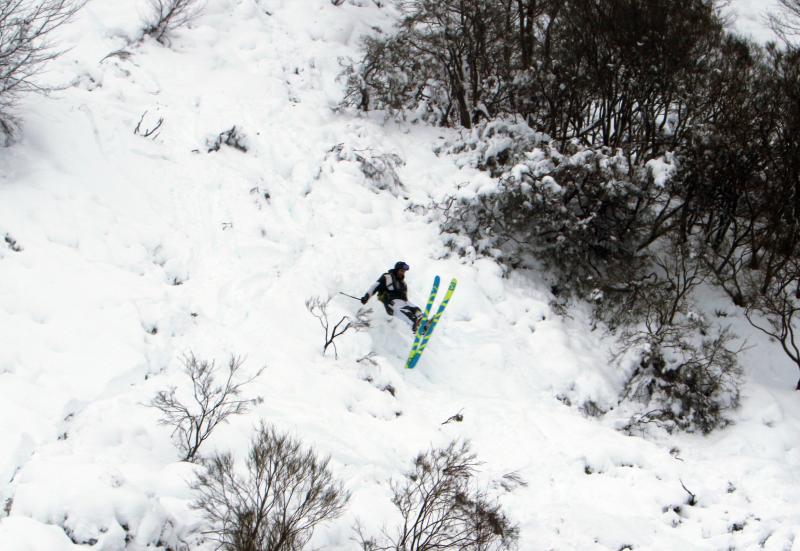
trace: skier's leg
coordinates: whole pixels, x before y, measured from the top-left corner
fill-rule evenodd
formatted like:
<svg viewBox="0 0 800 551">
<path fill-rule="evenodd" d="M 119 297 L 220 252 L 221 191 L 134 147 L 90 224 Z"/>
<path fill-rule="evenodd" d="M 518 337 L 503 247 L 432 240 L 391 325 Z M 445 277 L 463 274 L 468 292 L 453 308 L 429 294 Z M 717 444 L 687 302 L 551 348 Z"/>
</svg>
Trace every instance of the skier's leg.
<svg viewBox="0 0 800 551">
<path fill-rule="evenodd" d="M 401 319 L 410 326 L 415 331 L 423 316 L 422 310 L 415 305 L 400 299 L 396 299 L 391 302 L 391 307 L 394 313 L 394 316 Z"/>
</svg>

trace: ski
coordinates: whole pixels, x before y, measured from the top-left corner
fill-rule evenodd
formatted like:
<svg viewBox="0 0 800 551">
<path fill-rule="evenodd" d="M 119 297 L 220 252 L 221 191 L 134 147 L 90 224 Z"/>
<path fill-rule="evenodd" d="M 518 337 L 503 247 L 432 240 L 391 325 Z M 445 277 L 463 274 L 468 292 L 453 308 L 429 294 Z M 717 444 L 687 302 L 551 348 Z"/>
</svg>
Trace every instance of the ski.
<svg viewBox="0 0 800 551">
<path fill-rule="evenodd" d="M 453 294 L 457 284 L 456 278 L 452 278 L 446 293 L 435 314 L 431 319 L 426 321 L 424 334 L 417 336 L 406 364 L 406 368 L 413 369 L 418 362 L 422 353 L 426 347 L 430 339 L 432 333 L 444 312 Z"/>
<path fill-rule="evenodd" d="M 414 356 L 419 345 L 422 339 L 422 330 L 427 328 L 428 320 L 432 307 L 434 301 L 437 295 L 440 282 L 440 277 L 436 274 L 429 296 L 429 298 L 426 304 L 422 321 L 420 324 L 418 329 L 415 334 L 415 338 L 409 355 L 409 359 Z M 406 365 L 408 367 L 408 361 Z"/>
</svg>

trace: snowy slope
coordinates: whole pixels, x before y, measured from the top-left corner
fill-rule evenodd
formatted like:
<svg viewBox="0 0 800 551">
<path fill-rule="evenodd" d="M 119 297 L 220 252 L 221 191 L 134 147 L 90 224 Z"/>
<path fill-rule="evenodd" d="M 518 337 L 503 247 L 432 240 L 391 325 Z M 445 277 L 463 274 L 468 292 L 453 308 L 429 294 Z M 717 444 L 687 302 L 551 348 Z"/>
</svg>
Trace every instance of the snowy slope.
<svg viewBox="0 0 800 551">
<path fill-rule="evenodd" d="M 354 494 L 347 515 L 315 532 L 315 549 L 355 550 L 351 529 L 356 518 L 374 532 L 395 521 L 387 480 L 404 472 L 417 451 L 460 437 L 472 439 L 489 479 L 517 470 L 530 484 L 502 497 L 509 515 L 521 524 L 520 549 L 752 549 L 800 549 L 800 404 L 791 389 L 797 375 L 775 346 L 752 334 L 744 360 L 749 373 L 744 403 L 732 427 L 708 437 L 681 435 L 655 441 L 621 435 L 614 412 L 601 419 L 583 417 L 577 406 L 590 399 L 606 408 L 614 405 L 627 368 L 608 362 L 613 343 L 578 312 L 566 320 L 551 312 L 549 287 L 537 273 L 506 276 L 490 261 L 450 257 L 432 220 L 419 208 L 467 183 L 476 186 L 487 177 L 431 153 L 444 131 L 341 112 L 340 59 L 358 56 L 358 35 L 391 22 L 392 12 L 365 1 L 334 7 L 329 0 L 210 0 L 198 21 L 174 35 L 170 49 L 152 42 L 130 47 L 148 3 L 91 0 L 74 24 L 63 30 L 63 40 L 76 46 L 45 75 L 50 83 L 70 85 L 50 98 L 31 97 L 24 100 L 25 132 L 20 144 L 0 151 L 0 235 L 10 235 L 22 250 L 0 246 L 0 492 L 8 513 L 0 519 L 0 551 L 28 550 L 137 549 L 176 546 L 199 519 L 189 507 L 192 466 L 178 462 L 166 428 L 157 425 L 157 413 L 143 406 L 157 391 L 182 382 L 180 357 L 187 352 L 224 362 L 231 353 L 246 357 L 246 370 L 268 369 L 250 388 L 266 400 L 251 412 L 218 429 L 205 451 L 246 448 L 254 423 L 264 418 L 332 457 L 332 467 Z M 459 278 L 458 290 L 417 371 L 401 369 L 412 337 L 408 329 L 375 309 L 370 331 L 340 337 L 338 359 L 322 355 L 322 330 L 303 304 L 310 296 L 332 296 L 331 318 L 354 312 L 357 303 L 336 293 L 359 294 L 398 258 L 409 262 L 411 295 L 421 302 L 434 275 Z M 343 150 L 398 154 L 406 163 L 397 169 L 405 187 L 398 194 L 372 189 L 353 160 L 339 160 L 331 150 L 340 143 Z M 207 142 L 235 125 L 246 136 L 247 154 L 226 146 L 207 154 Z M 165 121 L 155 139 L 134 135 L 134 127 L 152 128 L 161 117 Z M 751 332 L 731 306 L 728 319 L 742 336 Z M 699 497 L 697 506 L 689 507 L 683 484 Z M 440 424 L 462 410 L 464 423 Z M 357 360 L 374 351 L 374 364 Z"/>
</svg>

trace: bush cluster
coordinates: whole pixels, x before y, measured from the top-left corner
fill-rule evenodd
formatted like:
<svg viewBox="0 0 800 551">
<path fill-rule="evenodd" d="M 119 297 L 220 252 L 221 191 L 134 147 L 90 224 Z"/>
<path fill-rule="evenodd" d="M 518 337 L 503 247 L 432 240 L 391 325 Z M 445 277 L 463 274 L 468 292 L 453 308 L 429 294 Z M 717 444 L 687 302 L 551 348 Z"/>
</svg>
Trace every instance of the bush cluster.
<svg viewBox="0 0 800 551">
<path fill-rule="evenodd" d="M 202 537 L 217 544 L 217 548 L 229 551 L 299 551 L 306 548 L 316 527 L 343 515 L 351 495 L 329 469 L 329 458 L 320 457 L 314 450 L 262 420 L 255 429 L 249 450 L 242 462 L 233 452 L 217 452 L 203 457 L 200 449 L 218 427 L 262 402 L 262 398 L 241 398 L 245 388 L 264 372 L 264 367 L 245 379 L 241 374 L 244 361 L 233 355 L 223 371 L 214 363 L 189 354 L 183 357 L 184 372 L 192 392 L 181 392 L 176 387 L 157 393 L 148 405 L 161 413 L 160 422 L 173 428 L 173 437 L 183 460 L 199 463 L 198 474 L 192 485 L 195 495 L 192 505 L 204 517 L 199 529 Z M 359 544 L 366 550 L 432 551 L 438 549 L 491 550 L 508 548 L 518 540 L 518 528 L 505 515 L 496 499 L 474 483 L 479 464 L 467 441 L 453 443 L 421 453 L 414 459 L 414 468 L 399 481 L 389 480 L 394 502 L 405 522 L 397 529 L 398 539 L 382 541 L 365 536 L 360 526 L 356 527 Z M 509 491 L 525 482 L 512 472 L 500 483 Z"/>
</svg>

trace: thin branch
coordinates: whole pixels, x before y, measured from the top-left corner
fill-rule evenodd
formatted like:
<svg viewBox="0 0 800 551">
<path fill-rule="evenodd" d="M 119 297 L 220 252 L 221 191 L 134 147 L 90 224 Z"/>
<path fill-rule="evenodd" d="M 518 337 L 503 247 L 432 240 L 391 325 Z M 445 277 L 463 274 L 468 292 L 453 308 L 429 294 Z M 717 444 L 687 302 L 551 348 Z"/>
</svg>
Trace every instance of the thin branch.
<svg viewBox="0 0 800 551">
<path fill-rule="evenodd" d="M 235 378 L 243 364 L 243 360 L 233 355 L 229 360 L 224 383 L 217 385 L 216 380 L 219 371 L 213 362 L 199 360 L 192 354 L 183 357 L 184 370 L 192 385 L 192 400 L 185 404 L 177 395 L 177 389 L 173 387 L 167 391 L 161 391 L 147 404 L 163 413 L 159 423 L 173 427 L 172 436 L 176 441 L 185 461 L 194 461 L 202 444 L 206 441 L 217 426 L 226 422 L 230 416 L 244 414 L 253 406 L 263 401 L 260 397 L 243 399 L 239 398 L 245 386 L 252 382 L 266 370 L 264 366 L 251 376 L 237 382 Z"/>
</svg>

